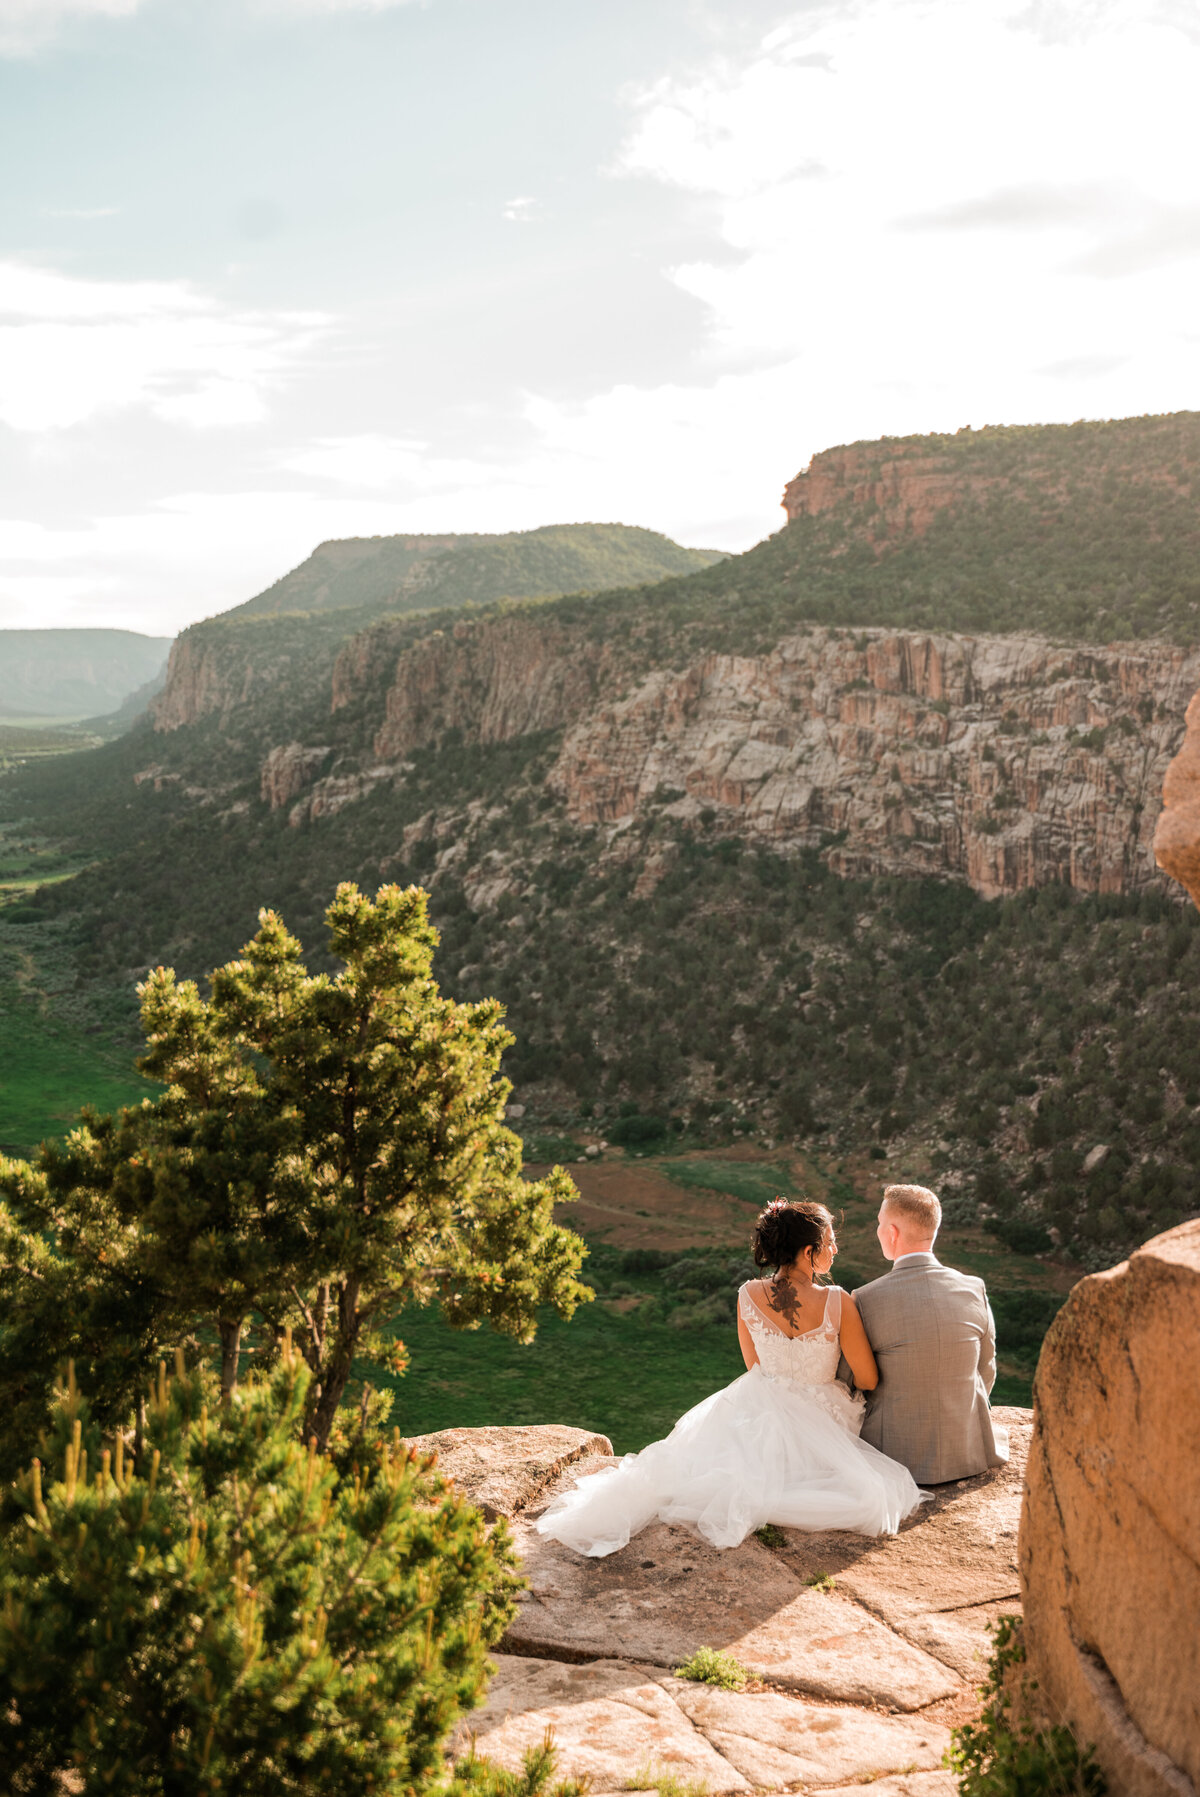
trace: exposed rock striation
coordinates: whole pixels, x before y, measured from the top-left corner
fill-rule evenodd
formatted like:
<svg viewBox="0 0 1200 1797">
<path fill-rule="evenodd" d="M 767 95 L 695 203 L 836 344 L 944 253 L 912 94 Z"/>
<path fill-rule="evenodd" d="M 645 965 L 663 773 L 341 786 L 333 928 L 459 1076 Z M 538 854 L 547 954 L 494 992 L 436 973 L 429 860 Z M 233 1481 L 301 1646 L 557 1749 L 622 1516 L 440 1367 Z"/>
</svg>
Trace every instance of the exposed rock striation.
<svg viewBox="0 0 1200 1797">
<path fill-rule="evenodd" d="M 829 844 L 829 863 L 843 873 L 957 876 L 987 897 L 1057 881 L 1089 891 L 1128 891 L 1161 883 L 1150 852 L 1155 800 L 1173 742 L 1181 699 L 1200 674 L 1200 655 L 1158 645 L 1073 649 L 1035 638 L 946 636 L 877 630 L 852 633 L 818 629 L 789 637 L 763 658 L 710 656 L 679 673 L 658 672 L 617 702 L 597 704 L 569 730 L 551 780 L 578 821 L 617 825 L 658 802 L 671 812 L 789 848 Z"/>
<path fill-rule="evenodd" d="M 1035 1387 L 1035 1427 L 1019 1541 L 1030 1665 L 1045 1699 L 1095 1751 L 1113 1790 L 1123 1797 L 1192 1797 L 1200 1787 L 1200 1492 L 1195 1469 L 1195 1344 L 1200 1338 L 1200 1221 L 1189 1222 L 1144 1244 L 1125 1264 L 1079 1283 L 1045 1339 Z"/>
<path fill-rule="evenodd" d="M 294 742 L 273 748 L 264 761 L 260 777 L 260 795 L 273 811 L 289 804 L 309 785 L 329 757 L 329 746 L 306 747 Z"/>
<path fill-rule="evenodd" d="M 931 452 L 928 439 L 914 444 L 861 443 L 822 451 L 785 488 L 782 504 L 790 522 L 848 507 L 870 507 L 877 535 L 894 535 L 902 531 L 923 534 L 938 511 L 984 494 L 995 481 L 980 473 L 966 473 L 943 453 Z"/>
<path fill-rule="evenodd" d="M 461 620 L 445 633 L 439 631 L 395 660 L 396 629 L 385 624 L 363 634 L 344 649 L 334 668 L 332 705 L 335 713 L 366 689 L 379 660 L 393 656 L 394 672 L 386 692 L 384 721 L 374 738 L 373 753 L 381 760 L 403 756 L 449 730 L 460 730 L 473 742 L 492 743 L 559 728 L 590 711 L 616 666 L 612 647 L 588 638 L 583 630 L 518 613 L 481 624 Z"/>
<path fill-rule="evenodd" d="M 566 731 L 549 783 L 575 822 L 616 830 L 658 814 L 765 841 L 784 852 L 823 846 L 832 867 L 848 875 L 901 874 L 963 879 L 986 897 L 1056 882 L 1087 891 L 1127 892 L 1162 885 L 1151 848 L 1156 798 L 1176 739 L 1182 703 L 1200 681 L 1200 652 L 1156 644 L 1068 647 L 1042 638 L 814 628 L 789 635 L 767 654 L 749 658 L 714 654 L 633 680 L 617 645 L 593 638 L 581 627 L 521 613 L 494 621 L 468 622 L 398 651 L 395 625 L 364 632 L 340 653 L 333 676 L 334 713 L 374 695 L 385 716 L 369 747 L 381 770 L 453 730 L 474 743 L 497 743 L 541 732 Z M 666 862 L 646 871 L 647 891 Z"/>
<path fill-rule="evenodd" d="M 273 643 L 265 631 L 223 629 L 218 625 L 193 626 L 176 638 L 169 655 L 165 687 L 150 707 L 156 731 L 170 732 L 217 713 L 221 718 L 270 694 L 287 682 L 294 656 L 279 641 Z"/>
</svg>

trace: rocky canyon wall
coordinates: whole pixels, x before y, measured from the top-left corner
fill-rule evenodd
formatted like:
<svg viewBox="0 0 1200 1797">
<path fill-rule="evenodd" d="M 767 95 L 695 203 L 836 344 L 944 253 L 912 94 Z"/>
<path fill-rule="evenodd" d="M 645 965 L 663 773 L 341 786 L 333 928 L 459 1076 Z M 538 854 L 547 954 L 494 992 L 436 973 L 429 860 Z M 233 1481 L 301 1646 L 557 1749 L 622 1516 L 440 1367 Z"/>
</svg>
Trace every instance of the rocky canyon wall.
<svg viewBox="0 0 1200 1797">
<path fill-rule="evenodd" d="M 157 732 L 171 732 L 197 722 L 214 713 L 225 716 L 271 693 L 287 679 L 293 657 L 262 634 L 201 626 L 188 629 L 175 640 L 170 652 L 165 687 L 149 707 Z"/>
<path fill-rule="evenodd" d="M 1036 638 L 938 636 L 889 631 L 840 632 L 816 629 L 788 638 L 764 658 L 707 657 L 679 673 L 657 672 L 619 701 L 598 704 L 569 728 L 551 781 L 578 822 L 622 826 L 648 807 L 762 840 L 785 850 L 825 844 L 831 865 L 847 874 L 891 873 L 961 877 L 986 897 L 1056 881 L 1091 891 L 1125 891 L 1162 883 L 1150 852 L 1158 791 L 1176 737 L 1181 700 L 1200 674 L 1200 656 L 1157 645 L 1095 649 L 1064 648 Z"/>
<path fill-rule="evenodd" d="M 333 713 L 374 691 L 383 716 L 364 752 L 372 786 L 413 752 L 453 729 L 474 742 L 501 742 L 537 731 L 565 731 L 549 783 L 574 821 L 616 834 L 655 815 L 765 842 L 783 852 L 822 846 L 833 868 L 847 874 L 931 875 L 965 880 L 986 897 L 1058 881 L 1086 891 L 1129 891 L 1162 884 L 1151 849 L 1159 789 L 1176 740 L 1183 701 L 1200 680 L 1200 654 L 1153 643 L 1093 648 L 1057 645 L 1044 639 L 815 628 L 796 633 L 759 658 L 712 655 L 637 678 L 621 664 L 621 648 L 574 628 L 523 614 L 489 623 L 464 622 L 395 656 L 385 626 L 366 633 L 341 652 L 333 675 Z M 294 743 L 286 781 L 274 765 L 264 769 L 263 793 L 274 804 L 293 803 L 304 782 L 293 770 L 307 761 Z M 379 684 L 390 653 L 392 677 Z"/>
<path fill-rule="evenodd" d="M 617 673 L 617 654 L 612 644 L 590 639 L 583 630 L 522 612 L 482 624 L 462 620 L 396 657 L 394 626 L 383 625 L 361 634 L 340 653 L 333 672 L 332 707 L 335 713 L 370 688 L 381 661 L 395 664 L 384 702 L 384 719 L 374 738 L 372 752 L 378 761 L 401 757 L 449 730 L 459 730 L 470 740 L 488 743 L 561 727 L 588 713 Z"/>
<path fill-rule="evenodd" d="M 818 627 L 797 630 L 761 656 L 698 654 L 648 672 L 634 635 L 600 636 L 583 622 L 527 610 L 498 618 L 459 621 L 414 643 L 412 624 L 380 624 L 353 638 L 327 660 L 322 691 L 287 741 L 275 744 L 262 767 L 261 796 L 273 807 L 291 806 L 297 822 L 342 809 L 402 770 L 407 757 L 453 732 L 484 745 L 559 730 L 563 741 L 548 782 L 574 823 L 599 827 L 610 840 L 658 815 L 707 830 L 753 838 L 786 853 L 816 846 L 845 875 L 894 874 L 962 879 L 986 897 L 1058 881 L 1086 891 L 1130 891 L 1163 883 L 1151 849 L 1159 794 L 1187 699 L 1200 683 L 1200 653 L 1151 642 L 1086 648 L 1041 638 Z M 213 712 L 229 718 L 299 676 L 281 642 L 263 637 L 274 658 L 245 657 L 247 640 L 197 632 L 183 636 L 173 652 L 171 683 L 159 702 L 158 728 L 165 731 Z"/>
</svg>

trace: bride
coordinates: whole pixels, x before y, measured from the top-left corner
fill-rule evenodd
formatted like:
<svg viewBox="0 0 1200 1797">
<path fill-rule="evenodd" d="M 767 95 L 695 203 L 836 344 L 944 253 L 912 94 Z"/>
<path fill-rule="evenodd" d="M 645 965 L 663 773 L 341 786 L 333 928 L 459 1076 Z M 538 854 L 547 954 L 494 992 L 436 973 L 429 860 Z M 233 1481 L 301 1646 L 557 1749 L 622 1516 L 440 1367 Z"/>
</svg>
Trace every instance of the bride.
<svg viewBox="0 0 1200 1797">
<path fill-rule="evenodd" d="M 685 1413 L 667 1437 L 578 1482 L 550 1506 L 536 1524 L 539 1531 L 588 1556 L 605 1556 L 620 1549 L 653 1519 L 690 1524 L 718 1549 L 736 1546 L 752 1530 L 768 1522 L 809 1530 L 840 1529 L 867 1535 L 893 1534 L 924 1498 L 907 1469 L 858 1438 L 865 1402 L 835 1378 L 843 1353 L 859 1388 L 870 1391 L 878 1383 L 877 1365 L 852 1296 L 836 1286 L 817 1286 L 817 1279 L 828 1274 L 837 1250 L 832 1216 L 823 1204 L 775 1199 L 758 1217 L 753 1240 L 754 1262 L 772 1276 L 744 1283 L 738 1294 L 738 1337 L 747 1373 Z"/>
</svg>

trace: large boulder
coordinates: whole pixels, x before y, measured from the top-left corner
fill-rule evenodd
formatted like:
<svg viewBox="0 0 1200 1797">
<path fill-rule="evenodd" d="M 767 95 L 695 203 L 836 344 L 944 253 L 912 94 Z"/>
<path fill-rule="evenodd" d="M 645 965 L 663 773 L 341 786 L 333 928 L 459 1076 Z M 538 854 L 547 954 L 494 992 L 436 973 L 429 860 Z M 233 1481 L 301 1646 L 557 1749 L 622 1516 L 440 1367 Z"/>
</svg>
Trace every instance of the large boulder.
<svg viewBox="0 0 1200 1797">
<path fill-rule="evenodd" d="M 1191 700 L 1186 713 L 1187 732 L 1181 748 L 1167 768 L 1163 790 L 1164 808 L 1157 821 L 1153 842 L 1155 858 L 1164 871 L 1184 886 L 1196 903 L 1200 905 L 1200 691 Z"/>
<path fill-rule="evenodd" d="M 1200 1220 L 1155 1237 L 1122 1265 L 1079 1282 L 1055 1323 L 1042 1350 L 1035 1390 L 1035 1425 L 1020 1532 L 1019 1557 L 1030 1667 L 1051 1713 L 1069 1723 L 1082 1743 L 1091 1744 L 1114 1792 L 1126 1797 L 1194 1797 L 1200 1782 L 1200 1486 L 1196 1468 L 1197 1352 L 1200 1347 Z"/>
</svg>

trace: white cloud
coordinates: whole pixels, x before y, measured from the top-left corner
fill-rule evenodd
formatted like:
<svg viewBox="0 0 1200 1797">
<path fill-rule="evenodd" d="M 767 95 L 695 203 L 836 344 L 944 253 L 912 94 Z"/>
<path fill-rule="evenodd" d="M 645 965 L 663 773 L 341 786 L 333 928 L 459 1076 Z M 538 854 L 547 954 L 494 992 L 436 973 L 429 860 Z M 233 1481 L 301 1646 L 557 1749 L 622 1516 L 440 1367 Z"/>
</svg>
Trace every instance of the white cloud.
<svg viewBox="0 0 1200 1797">
<path fill-rule="evenodd" d="M 1073 31 L 1062 30 L 1066 8 L 1015 0 L 875 0 L 870 6 L 800 13 L 738 65 L 726 60 L 643 91 L 614 172 L 684 188 L 716 206 L 725 255 L 668 270 L 671 279 L 710 308 L 710 369 L 729 374 L 691 406 L 692 428 L 711 447 L 730 428 L 746 442 L 777 441 L 784 410 L 792 447 L 779 478 L 826 445 L 865 436 L 999 422 L 1176 409 L 1200 403 L 1200 343 L 1194 315 L 1194 261 L 1200 254 L 1200 158 L 1196 156 L 1194 94 L 1200 90 L 1200 43 L 1182 29 L 1185 12 L 1148 0 L 1076 6 Z M 633 394 L 591 408 L 593 427 L 619 416 L 639 457 L 654 435 L 653 408 Z M 562 413 L 555 430 L 579 441 L 584 420 Z M 660 395 L 664 416 L 678 409 L 674 391 Z"/>
<path fill-rule="evenodd" d="M 0 420 L 21 433 L 67 429 L 100 414 L 139 408 L 162 420 L 199 429 L 253 423 L 264 417 L 270 393 L 310 356 L 330 324 L 320 315 L 238 311 L 183 283 L 86 281 L 18 263 L 0 264 Z"/>
<path fill-rule="evenodd" d="M 406 5 L 418 5 L 424 10 L 432 0 L 258 0 L 263 10 L 278 13 L 337 14 L 353 12 L 379 13 L 396 9 Z"/>
<path fill-rule="evenodd" d="M 42 215 L 50 218 L 80 220 L 95 220 L 117 216 L 119 208 L 112 206 L 85 208 L 44 208 Z"/>
<path fill-rule="evenodd" d="M 180 493 L 144 510 L 114 513 L 59 528 L 13 518 L 0 520 L 0 626 L 10 628 L 39 624 L 111 626 L 166 635 L 253 595 L 305 558 L 319 541 L 332 537 L 379 534 L 398 528 L 392 503 L 354 498 L 326 499 L 312 492 L 249 488 L 237 493 Z"/>
<path fill-rule="evenodd" d="M 505 203 L 502 209 L 502 217 L 507 221 L 520 223 L 531 222 L 537 215 L 538 200 L 532 196 L 517 196 Z"/>
<path fill-rule="evenodd" d="M 277 463 L 282 469 L 373 494 L 388 489 L 405 499 L 438 491 L 470 489 L 495 478 L 496 469 L 474 459 L 441 457 L 432 452 L 428 443 L 414 439 L 393 438 L 372 432 L 352 436 L 320 438 L 301 448 L 287 452 Z"/>
<path fill-rule="evenodd" d="M 143 0 L 0 0 L 0 55 L 19 56 L 33 53 L 52 40 L 63 25 L 71 21 L 89 17 L 124 18 L 135 14 Z"/>
</svg>

